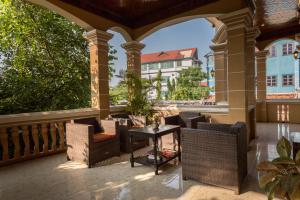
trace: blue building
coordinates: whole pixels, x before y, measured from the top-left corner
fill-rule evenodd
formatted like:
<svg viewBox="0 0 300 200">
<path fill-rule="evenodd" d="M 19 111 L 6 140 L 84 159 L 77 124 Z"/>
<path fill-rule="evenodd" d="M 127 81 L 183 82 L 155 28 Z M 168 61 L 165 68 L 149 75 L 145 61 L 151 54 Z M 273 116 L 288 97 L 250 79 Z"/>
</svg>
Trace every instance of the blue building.
<svg viewBox="0 0 300 200">
<path fill-rule="evenodd" d="M 266 79 L 267 89 L 267 94 L 269 97 L 273 95 L 288 94 L 296 94 L 296 89 L 299 88 L 299 61 L 294 59 L 293 54 L 299 42 L 292 40 L 281 40 L 274 43 L 268 48 L 269 52 L 269 56 L 267 59 Z"/>
<path fill-rule="evenodd" d="M 204 54 L 205 62 L 204 61 L 205 65 L 203 68 L 206 73 L 207 73 L 207 77 L 208 77 L 205 81 L 207 86 L 211 88 L 210 93 L 211 95 L 215 95 L 215 84 L 214 71 L 215 73 L 214 64 L 214 56 L 212 52 L 210 52 L 205 55 Z"/>
<path fill-rule="evenodd" d="M 266 72 L 266 76 L 267 92 L 268 98 L 286 98 L 284 97 L 292 98 L 296 98 L 297 96 L 296 92 L 300 87 L 299 79 L 300 75 L 299 68 L 299 60 L 295 60 L 293 53 L 299 43 L 294 40 L 286 39 L 284 40 L 280 40 L 273 43 L 268 47 L 269 53 L 267 60 Z M 205 82 L 213 90 L 210 94 L 214 95 L 215 79 L 212 72 L 210 71 L 214 71 L 214 57 L 212 52 L 210 52 L 205 55 L 205 70 L 207 74 L 208 78 Z"/>
</svg>

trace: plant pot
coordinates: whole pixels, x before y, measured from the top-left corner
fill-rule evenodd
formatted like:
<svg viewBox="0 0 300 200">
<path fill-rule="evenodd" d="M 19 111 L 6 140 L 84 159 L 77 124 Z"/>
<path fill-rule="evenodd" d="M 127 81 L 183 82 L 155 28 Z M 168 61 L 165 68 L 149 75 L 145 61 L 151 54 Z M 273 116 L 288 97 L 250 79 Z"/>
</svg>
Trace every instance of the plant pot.
<svg viewBox="0 0 300 200">
<path fill-rule="evenodd" d="M 137 116 L 133 115 L 128 115 L 134 126 L 142 127 L 146 126 L 146 117 L 141 115 Z"/>
</svg>

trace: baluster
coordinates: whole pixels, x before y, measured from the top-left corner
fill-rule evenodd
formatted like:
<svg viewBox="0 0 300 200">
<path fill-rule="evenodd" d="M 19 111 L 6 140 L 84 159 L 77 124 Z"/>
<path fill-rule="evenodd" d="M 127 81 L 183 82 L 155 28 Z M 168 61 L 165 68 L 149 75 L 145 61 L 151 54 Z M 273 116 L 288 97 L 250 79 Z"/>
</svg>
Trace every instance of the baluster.
<svg viewBox="0 0 300 200">
<path fill-rule="evenodd" d="M 20 128 L 22 128 L 23 136 L 23 140 L 25 145 L 24 150 L 24 157 L 28 157 L 30 154 L 30 150 L 29 135 L 29 130 L 27 125 L 25 125 Z"/>
<path fill-rule="evenodd" d="M 32 135 L 34 143 L 34 154 L 36 155 L 40 153 L 39 147 L 39 143 L 38 130 L 38 126 L 37 124 L 33 124 L 32 127 Z"/>
<path fill-rule="evenodd" d="M 52 144 L 51 149 L 52 151 L 56 151 L 57 147 L 56 149 L 56 124 L 55 123 L 51 123 L 50 126 L 50 131 L 52 140 Z"/>
<path fill-rule="evenodd" d="M 277 105 L 277 114 L 276 112 L 277 116 L 277 121 L 280 122 L 280 107 L 281 106 Z"/>
<path fill-rule="evenodd" d="M 8 138 L 7 129 L 5 128 L 1 128 L 0 131 L 0 141 L 2 148 L 2 161 L 7 161 L 9 159 L 8 148 Z"/>
<path fill-rule="evenodd" d="M 13 127 L 12 130 L 12 137 L 14 145 L 14 159 L 19 159 L 20 157 L 20 149 L 19 134 L 19 128 L 17 127 Z"/>
<path fill-rule="evenodd" d="M 44 144 L 43 145 L 43 153 L 47 153 L 48 151 L 48 127 L 47 125 L 49 124 L 42 124 L 41 127 L 41 132 Z"/>
<path fill-rule="evenodd" d="M 59 144 L 59 149 L 61 150 L 65 149 L 65 135 L 64 126 L 63 122 L 59 122 L 58 124 L 59 132 L 60 139 Z"/>
</svg>

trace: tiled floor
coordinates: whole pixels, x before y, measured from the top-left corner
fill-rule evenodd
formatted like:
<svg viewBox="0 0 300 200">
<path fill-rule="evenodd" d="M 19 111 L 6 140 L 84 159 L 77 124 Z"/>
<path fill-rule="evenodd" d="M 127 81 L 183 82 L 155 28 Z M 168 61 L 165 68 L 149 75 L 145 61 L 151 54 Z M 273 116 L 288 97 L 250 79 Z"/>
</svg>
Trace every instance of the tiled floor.
<svg viewBox="0 0 300 200">
<path fill-rule="evenodd" d="M 268 159 L 273 159 L 276 155 L 276 141 L 283 135 L 289 138 L 289 133 L 295 131 L 300 131 L 300 125 L 284 124 L 280 125 L 276 124 L 257 124 L 258 138 L 251 145 L 251 150 L 248 155 L 248 165 L 249 174 L 245 182 L 241 195 L 235 195 L 232 191 L 212 186 L 205 185 L 192 181 L 182 181 L 181 166 L 168 166 L 163 170 L 159 176 L 155 176 L 152 169 L 147 167 L 141 166 L 132 169 L 128 161 L 128 155 L 124 155 L 119 158 L 115 158 L 91 169 L 87 169 L 85 165 L 80 164 L 73 162 L 66 162 L 66 154 L 61 154 L 0 168 L 0 200 L 55 200 L 76 199 L 80 200 L 113 199 L 118 200 L 171 199 L 204 200 L 265 200 L 266 196 L 259 189 L 257 183 L 257 174 L 255 167 L 258 161 Z"/>
</svg>

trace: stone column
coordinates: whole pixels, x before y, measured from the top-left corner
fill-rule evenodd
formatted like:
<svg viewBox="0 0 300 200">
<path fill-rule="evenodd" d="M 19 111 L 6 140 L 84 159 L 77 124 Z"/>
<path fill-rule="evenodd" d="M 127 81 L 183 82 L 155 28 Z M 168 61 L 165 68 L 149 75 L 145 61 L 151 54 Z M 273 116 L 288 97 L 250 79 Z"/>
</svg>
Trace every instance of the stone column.
<svg viewBox="0 0 300 200">
<path fill-rule="evenodd" d="M 265 101 L 266 99 L 266 60 L 269 53 L 269 51 L 267 50 L 262 50 L 264 51 L 259 51 L 254 55 L 256 55 L 257 71 L 257 101 Z"/>
<path fill-rule="evenodd" d="M 258 114 L 258 120 L 264 122 L 268 121 L 267 120 L 267 113 L 266 96 L 266 60 L 269 53 L 269 51 L 267 50 L 262 50 L 264 51 L 259 51 L 255 53 L 256 57 L 256 61 L 257 77 L 257 88 L 256 93 L 257 91 L 257 104 L 259 109 Z"/>
<path fill-rule="evenodd" d="M 141 51 L 145 46 L 145 45 L 136 41 L 130 41 L 132 42 L 128 42 L 121 45 L 126 51 L 127 59 L 127 69 L 129 72 L 132 71 L 141 76 Z"/>
<path fill-rule="evenodd" d="M 215 77 L 215 99 L 216 103 L 221 102 L 226 102 L 227 100 L 227 56 L 226 43 L 221 43 L 223 44 L 219 44 L 210 46 L 210 47 L 213 51 L 214 57 Z"/>
<path fill-rule="evenodd" d="M 229 115 L 229 120 L 231 123 L 235 123 L 238 121 L 245 122 L 247 126 L 247 134 L 248 142 L 250 139 L 250 118 L 248 102 L 247 67 L 247 40 L 246 42 L 247 35 L 247 31 L 252 25 L 252 14 L 248 8 L 240 10 L 220 16 L 220 20 L 223 21 L 226 26 L 227 36 L 228 63 L 228 85 Z"/>
<path fill-rule="evenodd" d="M 247 66 L 248 88 L 248 99 L 249 97 L 248 104 L 250 106 L 255 106 L 256 101 L 256 97 L 255 95 L 256 91 L 255 74 L 255 51 L 256 39 L 260 33 L 259 29 L 256 27 L 252 27 L 254 28 L 250 28 L 247 32 Z"/>
<path fill-rule="evenodd" d="M 104 31 L 98 30 L 95 29 L 84 34 L 84 36 L 87 40 L 89 42 L 90 58 L 91 83 L 91 104 L 92 108 L 96 108 L 100 110 L 100 119 L 105 119 L 109 114 L 109 82 L 108 59 L 108 55 L 109 49 L 108 42 L 112 37 L 113 35 Z"/>
<path fill-rule="evenodd" d="M 248 87 L 247 85 L 248 91 L 248 100 L 250 123 L 250 139 L 255 139 L 256 137 L 256 95 L 255 97 L 256 92 L 255 71 L 255 52 L 256 38 L 259 36 L 260 32 L 258 28 L 257 27 L 253 27 L 248 29 L 247 34 L 247 41 L 246 39 L 247 45 L 247 79 Z"/>
</svg>

